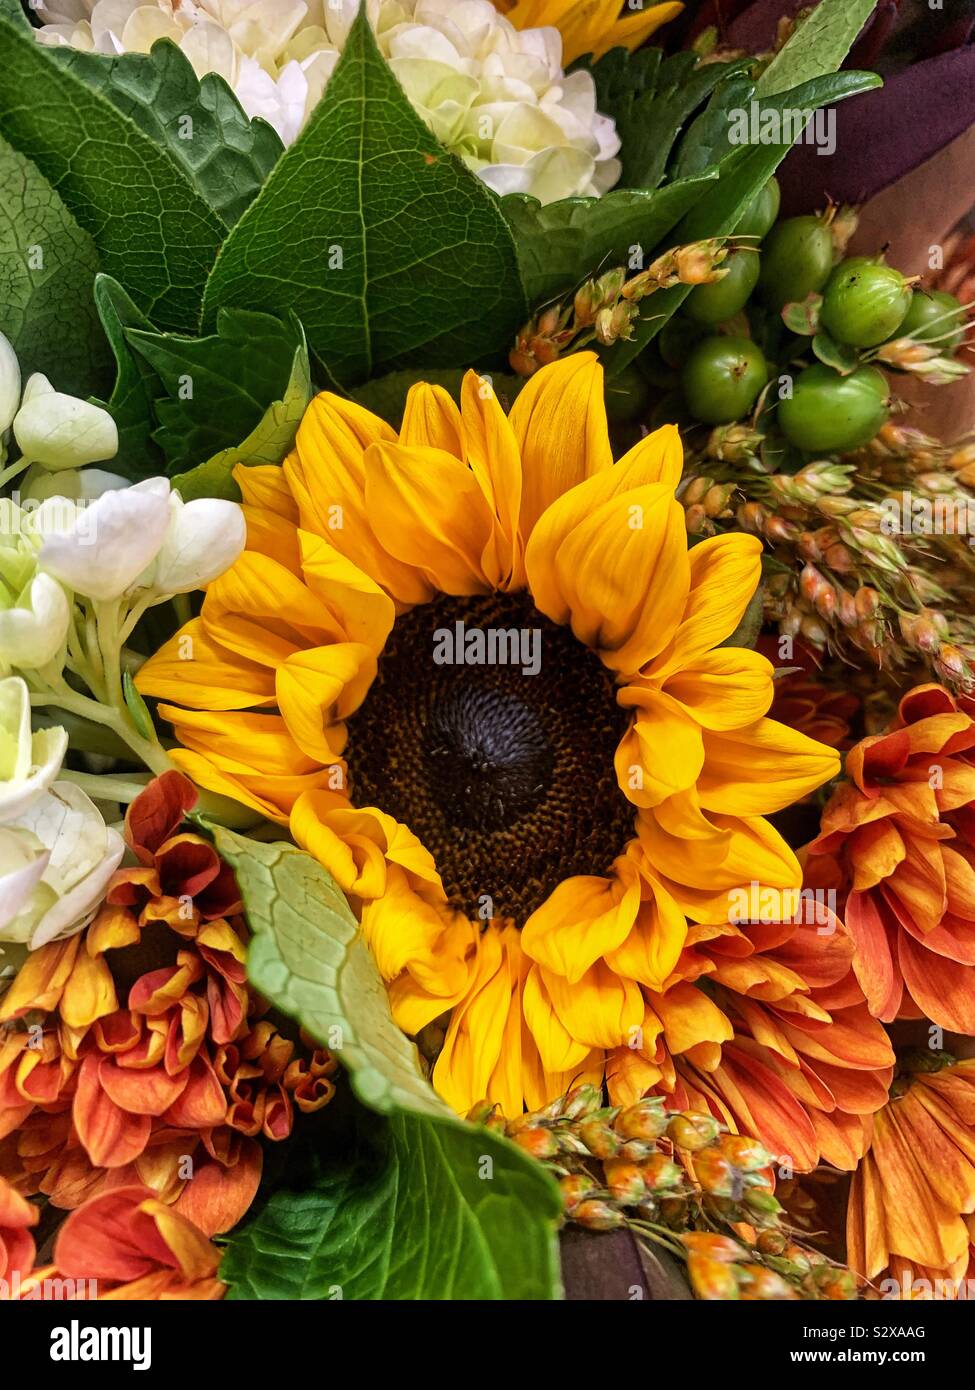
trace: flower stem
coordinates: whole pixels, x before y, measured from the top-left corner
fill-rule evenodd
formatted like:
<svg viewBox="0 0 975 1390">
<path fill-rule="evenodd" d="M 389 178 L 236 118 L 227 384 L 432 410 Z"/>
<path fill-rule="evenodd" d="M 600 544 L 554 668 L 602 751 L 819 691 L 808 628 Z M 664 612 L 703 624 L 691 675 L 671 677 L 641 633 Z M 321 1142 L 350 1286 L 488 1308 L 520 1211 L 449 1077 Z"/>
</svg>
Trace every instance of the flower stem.
<svg viewBox="0 0 975 1390">
<path fill-rule="evenodd" d="M 129 804 L 144 791 L 147 784 L 151 779 L 150 774 L 131 774 L 125 778 L 107 774 L 102 775 L 76 772 L 62 769 L 58 779 L 68 781 L 78 786 L 94 801 L 112 802 L 122 804 Z"/>
</svg>

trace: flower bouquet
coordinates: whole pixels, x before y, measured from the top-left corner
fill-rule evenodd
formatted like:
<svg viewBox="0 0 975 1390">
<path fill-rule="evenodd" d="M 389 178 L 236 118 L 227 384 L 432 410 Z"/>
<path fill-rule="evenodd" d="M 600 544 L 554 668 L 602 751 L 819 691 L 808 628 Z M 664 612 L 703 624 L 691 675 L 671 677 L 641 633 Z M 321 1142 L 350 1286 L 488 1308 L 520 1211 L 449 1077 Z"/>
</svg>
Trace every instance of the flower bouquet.
<svg viewBox="0 0 975 1390">
<path fill-rule="evenodd" d="M 597 0 L 0 0 L 0 1298 L 15 1300 L 552 1300 L 564 1297 L 802 1301 L 965 1296 L 975 1225 L 975 571 L 968 539 L 975 457 L 964 422 L 945 440 L 905 425 L 899 384 L 935 391 L 969 372 L 968 303 L 875 246 L 850 251 L 858 210 L 830 203 L 786 217 L 775 172 L 795 144 L 834 153 L 836 104 L 868 100 L 880 77 L 844 63 L 875 7 L 871 0 L 819 0 L 751 52 L 699 24 L 683 49 L 666 36 L 682 5 Z"/>
</svg>

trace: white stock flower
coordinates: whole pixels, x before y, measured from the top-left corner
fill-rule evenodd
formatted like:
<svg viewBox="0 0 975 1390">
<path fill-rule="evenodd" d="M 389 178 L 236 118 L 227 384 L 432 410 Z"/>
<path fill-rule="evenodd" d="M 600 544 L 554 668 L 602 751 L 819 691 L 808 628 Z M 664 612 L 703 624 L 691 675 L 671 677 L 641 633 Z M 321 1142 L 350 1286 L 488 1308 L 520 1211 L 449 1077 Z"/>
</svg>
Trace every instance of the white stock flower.
<svg viewBox="0 0 975 1390">
<path fill-rule="evenodd" d="M 104 897 L 110 879 L 124 856 L 125 844 L 119 832 L 107 826 L 95 805 L 79 787 L 69 782 L 57 782 L 38 797 L 16 823 L 0 826 L 0 940 L 24 943 L 32 950 L 81 930 L 93 918 Z"/>
<path fill-rule="evenodd" d="M 154 478 L 120 490 L 106 492 L 83 508 L 57 496 L 42 503 L 32 518 L 32 524 L 44 538 L 38 556 L 38 566 L 68 588 L 93 599 L 109 601 L 124 596 L 157 555 L 164 541 L 170 518 L 168 479 Z M 53 516 L 64 517 L 65 529 L 56 529 L 48 524 Z"/>
<path fill-rule="evenodd" d="M 25 387 L 22 403 L 13 420 L 13 434 L 24 458 L 43 465 L 47 470 L 70 469 L 114 457 L 118 449 L 118 433 L 114 419 L 105 409 L 75 397 L 56 391 L 44 375 L 37 373 L 30 377 Z"/>
<path fill-rule="evenodd" d="M 367 0 L 368 15 L 381 49 L 417 111 L 441 142 L 465 161 L 495 192 L 527 192 L 546 202 L 573 195 L 601 195 L 620 177 L 615 122 L 596 111 L 594 82 L 588 73 L 563 74 L 561 36 L 556 28 L 517 29 L 487 0 Z M 333 70 L 359 6 L 357 0 L 163 0 L 37 0 L 37 12 L 47 23 L 37 32 L 40 40 L 103 52 L 148 51 L 158 38 L 168 37 L 182 49 L 199 76 L 211 70 L 227 79 L 249 117 L 263 116 L 289 144 L 305 124 Z"/>
<path fill-rule="evenodd" d="M 4 334 L 0 331 L 0 437 L 9 429 L 19 406 L 21 393 L 21 374 L 17 356 L 11 344 Z"/>
<path fill-rule="evenodd" d="M 141 582 L 161 594 L 172 595 L 190 592 L 203 587 L 232 566 L 246 545 L 246 525 L 242 509 L 238 504 L 224 500 L 203 498 L 184 503 L 177 491 L 170 494 L 170 523 L 165 538 L 150 575 L 146 575 Z"/>
<path fill-rule="evenodd" d="M 185 504 L 166 478 L 158 477 L 124 488 L 108 490 L 86 504 L 61 497 L 47 497 L 30 517 L 30 528 L 42 540 L 36 562 L 43 572 L 75 592 L 97 600 L 110 601 L 142 591 L 152 591 L 160 597 L 199 589 L 232 565 L 244 547 L 247 527 L 239 504 L 221 499 L 198 499 Z"/>
<path fill-rule="evenodd" d="M 33 802 L 48 789 L 57 776 L 67 748 L 68 738 L 64 728 L 56 727 L 32 732 L 30 694 L 25 680 L 13 676 L 0 680 L 0 824 L 5 824 L 24 814 Z"/>
</svg>

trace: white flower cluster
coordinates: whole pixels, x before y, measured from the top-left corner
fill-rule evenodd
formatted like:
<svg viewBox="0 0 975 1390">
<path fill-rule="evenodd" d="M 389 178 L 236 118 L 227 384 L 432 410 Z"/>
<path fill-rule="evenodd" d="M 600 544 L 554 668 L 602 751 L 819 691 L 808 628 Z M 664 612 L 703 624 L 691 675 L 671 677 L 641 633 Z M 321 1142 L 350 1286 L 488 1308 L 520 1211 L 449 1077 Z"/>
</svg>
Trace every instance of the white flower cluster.
<svg viewBox="0 0 975 1390">
<path fill-rule="evenodd" d="M 574 195 L 601 196 L 620 178 L 619 143 L 613 120 L 597 113 L 593 80 L 586 72 L 562 73 L 562 39 L 556 28 L 517 29 L 487 0 L 367 0 L 368 14 L 381 49 L 417 111 L 440 141 L 499 193 L 527 192 L 546 202 Z M 46 22 L 38 38 L 105 53 L 147 52 L 158 38 L 170 38 L 182 49 L 198 74 L 217 72 L 232 86 L 248 116 L 268 119 L 286 144 L 294 141 L 325 88 L 360 4 L 357 0 L 81 0 L 38 0 L 36 11 Z"/>
<path fill-rule="evenodd" d="M 41 373 L 29 377 L 21 396 L 19 364 L 8 340 L 0 333 L 0 463 L 6 431 L 10 429 L 23 457 L 11 472 L 28 468 L 18 499 L 0 497 L 0 674 L 41 669 L 59 657 L 71 628 L 75 596 L 103 602 L 137 598 L 143 607 L 202 587 L 232 564 L 245 544 L 246 526 L 238 504 L 218 499 L 197 499 L 186 504 L 165 478 L 153 478 L 129 487 L 123 477 L 84 465 L 113 458 L 119 444 L 115 422 L 104 408 L 56 391 Z"/>
</svg>

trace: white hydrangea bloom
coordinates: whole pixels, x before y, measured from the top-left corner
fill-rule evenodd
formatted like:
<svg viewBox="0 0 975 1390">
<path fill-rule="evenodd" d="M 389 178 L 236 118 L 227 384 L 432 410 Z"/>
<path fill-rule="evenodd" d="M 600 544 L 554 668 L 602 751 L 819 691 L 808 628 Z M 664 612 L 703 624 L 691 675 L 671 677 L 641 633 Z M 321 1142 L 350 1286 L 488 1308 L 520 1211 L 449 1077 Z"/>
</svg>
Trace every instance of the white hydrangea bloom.
<svg viewBox="0 0 975 1390">
<path fill-rule="evenodd" d="M 367 0 L 369 17 L 381 49 L 418 112 L 438 138 L 498 193 L 526 192 L 546 202 L 574 195 L 602 195 L 620 178 L 619 143 L 613 120 L 596 112 L 594 83 L 588 73 L 563 74 L 561 37 L 555 28 L 517 29 L 487 0 Z M 325 88 L 360 4 L 355 0 L 112 0 L 36 0 L 40 40 L 106 53 L 147 52 L 158 38 L 168 37 L 181 48 L 199 74 L 218 72 L 234 89 L 247 115 L 267 119 L 287 145 L 296 138 Z"/>
</svg>

